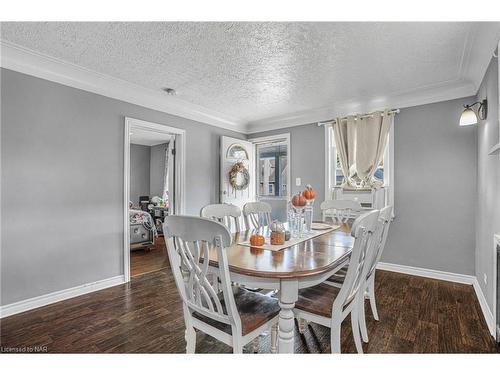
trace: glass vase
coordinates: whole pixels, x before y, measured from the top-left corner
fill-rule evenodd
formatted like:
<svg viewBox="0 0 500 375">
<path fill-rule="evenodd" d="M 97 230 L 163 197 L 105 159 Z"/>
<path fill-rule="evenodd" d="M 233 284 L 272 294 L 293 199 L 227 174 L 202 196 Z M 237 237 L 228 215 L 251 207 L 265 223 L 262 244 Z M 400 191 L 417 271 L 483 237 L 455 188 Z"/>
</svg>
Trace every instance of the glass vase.
<svg viewBox="0 0 500 375">
<path fill-rule="evenodd" d="M 304 209 L 305 225 L 305 232 L 308 234 L 312 234 L 313 210 L 313 205 L 311 202 L 309 205 L 308 203 Z"/>
</svg>

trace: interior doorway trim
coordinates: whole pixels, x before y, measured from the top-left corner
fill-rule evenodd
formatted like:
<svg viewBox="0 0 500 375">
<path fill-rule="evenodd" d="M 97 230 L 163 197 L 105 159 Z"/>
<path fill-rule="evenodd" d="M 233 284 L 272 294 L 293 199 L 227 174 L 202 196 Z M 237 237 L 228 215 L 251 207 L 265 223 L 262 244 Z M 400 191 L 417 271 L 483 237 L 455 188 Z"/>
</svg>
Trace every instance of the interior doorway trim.
<svg viewBox="0 0 500 375">
<path fill-rule="evenodd" d="M 130 241 L 128 209 L 130 198 L 130 132 L 136 129 L 146 130 L 160 133 L 176 135 L 175 146 L 176 151 L 175 158 L 175 165 L 174 169 L 176 174 L 175 181 L 175 188 L 174 211 L 177 214 L 184 214 L 186 206 L 185 203 L 186 196 L 185 191 L 186 170 L 185 165 L 186 159 L 185 155 L 186 151 L 186 134 L 185 130 L 165 125 L 141 120 L 128 117 L 125 117 L 124 136 L 124 198 L 123 202 L 124 248 L 123 247 L 124 261 L 124 276 L 125 282 L 130 281 Z"/>
</svg>

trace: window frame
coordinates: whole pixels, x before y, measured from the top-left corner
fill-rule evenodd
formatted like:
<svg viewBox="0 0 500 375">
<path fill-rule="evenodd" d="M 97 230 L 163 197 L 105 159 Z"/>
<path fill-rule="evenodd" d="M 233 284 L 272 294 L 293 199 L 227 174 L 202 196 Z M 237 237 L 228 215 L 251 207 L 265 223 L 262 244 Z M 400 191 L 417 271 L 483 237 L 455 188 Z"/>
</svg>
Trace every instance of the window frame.
<svg viewBox="0 0 500 375">
<path fill-rule="evenodd" d="M 283 133 L 269 136 L 252 138 L 248 139 L 248 141 L 253 143 L 254 147 L 255 167 L 255 187 L 256 189 L 255 194 L 258 199 L 285 199 L 290 200 L 291 180 L 291 150 L 290 133 Z M 283 144 L 287 146 L 287 165 L 288 171 L 286 181 L 287 187 L 287 191 L 286 195 L 280 196 L 263 196 L 259 195 L 259 188 L 260 178 L 259 169 L 258 150 L 258 146 L 268 144 L 277 143 Z"/>
<path fill-rule="evenodd" d="M 333 199 L 333 191 L 336 186 L 336 173 L 331 173 L 336 171 L 336 149 L 331 125 L 324 125 L 325 137 L 325 195 L 326 199 Z M 385 187 L 387 191 L 386 196 L 386 204 L 392 204 L 394 207 L 394 124 L 390 128 L 388 141 L 384 155 L 384 182 L 383 187 Z M 332 162 L 335 166 L 335 171 L 332 167 Z"/>
</svg>

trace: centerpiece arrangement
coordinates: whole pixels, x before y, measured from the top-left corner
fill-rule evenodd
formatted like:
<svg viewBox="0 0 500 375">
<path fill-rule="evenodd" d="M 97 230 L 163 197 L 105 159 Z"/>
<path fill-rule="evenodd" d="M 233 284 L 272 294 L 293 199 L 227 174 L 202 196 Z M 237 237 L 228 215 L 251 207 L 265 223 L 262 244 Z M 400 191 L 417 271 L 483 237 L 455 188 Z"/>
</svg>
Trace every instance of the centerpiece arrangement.
<svg viewBox="0 0 500 375">
<path fill-rule="evenodd" d="M 314 202 L 316 195 L 316 193 L 314 189 L 313 189 L 311 185 L 307 185 L 303 193 L 304 196 L 306 200 L 306 205 L 304 209 L 305 215 L 305 219 L 306 229 L 307 233 L 312 233 L 313 210 Z"/>
<path fill-rule="evenodd" d="M 313 206 L 316 195 L 315 191 L 311 185 L 307 185 L 304 191 L 298 193 L 292 197 L 291 204 L 291 209 L 289 209 L 289 222 L 293 235 L 300 237 L 304 234 L 303 228 L 305 224 L 306 233 L 312 233 Z"/>
<path fill-rule="evenodd" d="M 281 222 L 276 220 L 271 223 L 268 228 L 269 232 L 262 233 L 263 228 L 257 229 L 257 232 L 252 234 L 247 241 L 241 243 L 245 245 L 257 248 L 262 248 L 277 251 L 304 240 L 319 235 L 322 231 L 329 230 L 333 230 L 336 228 L 329 226 L 313 230 L 312 220 L 313 221 L 314 202 L 316 197 L 316 192 L 311 185 L 306 185 L 305 189 L 299 192 L 293 196 L 288 204 L 288 228 Z"/>
</svg>

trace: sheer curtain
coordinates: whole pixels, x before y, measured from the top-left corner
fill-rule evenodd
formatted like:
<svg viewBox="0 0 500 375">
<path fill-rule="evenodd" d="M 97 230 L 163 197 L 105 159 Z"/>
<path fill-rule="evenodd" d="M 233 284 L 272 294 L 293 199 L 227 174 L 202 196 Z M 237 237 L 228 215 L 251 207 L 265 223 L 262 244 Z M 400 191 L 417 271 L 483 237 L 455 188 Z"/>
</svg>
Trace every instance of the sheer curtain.
<svg viewBox="0 0 500 375">
<path fill-rule="evenodd" d="M 374 174 L 383 157 L 386 146 L 390 128 L 393 124 L 394 114 L 389 112 L 389 109 L 382 112 L 375 112 L 369 115 L 356 117 L 351 115 L 344 119 L 338 118 L 333 125 L 334 137 L 340 163 L 344 176 L 343 187 L 364 188 L 376 188 L 381 186 L 382 182 L 374 178 Z"/>
</svg>

